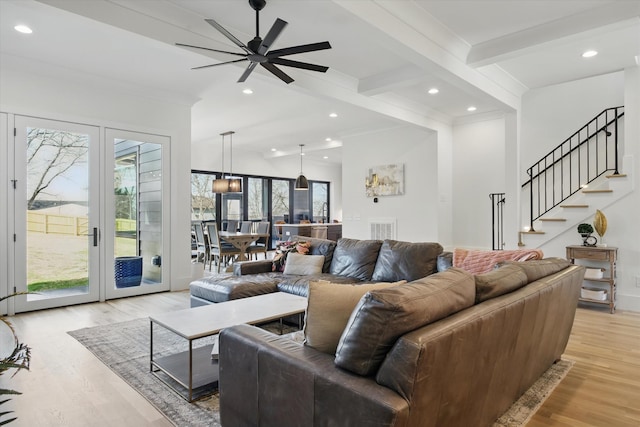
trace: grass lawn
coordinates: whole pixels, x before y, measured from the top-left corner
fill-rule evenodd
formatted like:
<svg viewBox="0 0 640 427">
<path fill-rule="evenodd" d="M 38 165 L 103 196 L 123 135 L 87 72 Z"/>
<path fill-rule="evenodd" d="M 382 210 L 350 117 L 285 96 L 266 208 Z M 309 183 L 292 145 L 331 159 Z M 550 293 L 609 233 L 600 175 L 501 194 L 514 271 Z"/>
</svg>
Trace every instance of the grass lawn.
<svg viewBox="0 0 640 427">
<path fill-rule="evenodd" d="M 28 291 L 35 292 L 43 290 L 62 289 L 86 286 L 88 281 L 88 249 L 89 241 L 87 236 L 58 235 L 29 232 L 27 242 L 27 277 Z M 136 254 L 135 240 L 130 238 L 116 237 L 116 257 Z"/>
</svg>

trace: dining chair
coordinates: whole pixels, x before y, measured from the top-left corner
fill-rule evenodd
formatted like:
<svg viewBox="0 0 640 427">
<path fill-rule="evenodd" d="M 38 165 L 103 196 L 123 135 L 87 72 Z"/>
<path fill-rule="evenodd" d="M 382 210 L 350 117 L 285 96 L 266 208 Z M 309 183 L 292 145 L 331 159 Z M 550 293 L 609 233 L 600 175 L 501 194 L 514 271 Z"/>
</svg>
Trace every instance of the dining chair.
<svg viewBox="0 0 640 427">
<path fill-rule="evenodd" d="M 258 253 L 264 253 L 266 260 L 267 256 L 268 243 L 270 236 L 270 222 L 259 222 L 256 231 L 259 234 L 266 234 L 266 237 L 261 237 L 248 248 L 249 258 L 254 254 L 257 261 Z"/>
<path fill-rule="evenodd" d="M 210 254 L 208 245 L 204 234 L 203 227 L 201 222 L 192 222 L 192 228 L 195 236 L 196 244 L 196 259 L 199 263 L 202 255 L 202 262 L 206 264 L 209 259 Z"/>
<path fill-rule="evenodd" d="M 217 272 L 220 273 L 222 263 L 227 264 L 230 257 L 240 254 L 240 250 L 231 244 L 222 242 L 216 224 L 209 224 L 207 227 L 209 239 L 209 250 L 210 254 L 209 259 L 209 268 L 211 271 L 211 264 L 212 260 L 216 261 L 217 268 Z"/>
<path fill-rule="evenodd" d="M 227 220 L 227 226 L 226 231 L 233 232 L 237 232 L 238 228 L 238 220 Z"/>
<path fill-rule="evenodd" d="M 253 224 L 253 221 L 242 221 L 240 227 L 240 232 L 245 233 L 251 233 Z"/>
</svg>

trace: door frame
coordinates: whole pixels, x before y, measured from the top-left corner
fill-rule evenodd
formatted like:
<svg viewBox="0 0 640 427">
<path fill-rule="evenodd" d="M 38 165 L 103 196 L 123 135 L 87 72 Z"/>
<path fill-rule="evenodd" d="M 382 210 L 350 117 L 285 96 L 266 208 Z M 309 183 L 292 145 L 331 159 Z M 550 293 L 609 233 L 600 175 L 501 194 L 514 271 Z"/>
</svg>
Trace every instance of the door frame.
<svg viewBox="0 0 640 427">
<path fill-rule="evenodd" d="M 17 114 L 12 117 L 14 131 L 13 143 L 9 143 L 9 174 L 15 182 L 15 188 L 9 196 L 11 209 L 9 211 L 12 216 L 8 221 L 9 233 L 14 233 L 13 250 L 9 250 L 10 280 L 13 284 L 8 290 L 27 291 L 27 268 L 26 261 L 19 263 L 20 259 L 25 260 L 27 252 L 26 198 L 25 186 L 27 181 L 26 150 L 19 150 L 21 142 L 27 136 L 23 134 L 27 124 L 44 128 L 61 129 L 89 134 L 89 198 L 88 202 L 89 218 L 88 231 L 97 228 L 99 234 L 101 229 L 101 176 L 100 172 L 101 154 L 100 128 L 97 126 L 61 120 L 56 120 Z M 89 235 L 87 239 L 88 255 L 88 292 L 83 294 L 28 301 L 28 295 L 19 295 L 11 299 L 13 303 L 14 312 L 22 312 L 70 305 L 98 301 L 100 297 L 101 279 L 100 263 L 102 246 L 100 237 L 97 246 L 91 245 Z"/>
</svg>

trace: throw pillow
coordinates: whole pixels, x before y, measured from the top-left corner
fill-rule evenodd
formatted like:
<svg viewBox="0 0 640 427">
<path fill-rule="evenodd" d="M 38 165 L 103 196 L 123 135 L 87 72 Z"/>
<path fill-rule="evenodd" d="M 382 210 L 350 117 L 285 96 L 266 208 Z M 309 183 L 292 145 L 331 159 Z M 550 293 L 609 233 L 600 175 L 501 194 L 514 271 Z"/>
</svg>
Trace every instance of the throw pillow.
<svg viewBox="0 0 640 427">
<path fill-rule="evenodd" d="M 294 252 L 299 253 L 303 255 L 309 253 L 310 247 L 310 243 L 303 241 L 285 241 L 287 242 L 282 242 L 277 246 L 275 255 L 272 261 L 272 271 L 284 272 L 287 256 L 288 258 L 289 253 Z"/>
<path fill-rule="evenodd" d="M 429 324 L 473 305 L 475 300 L 475 282 L 473 276 L 461 269 L 453 268 L 397 287 L 371 291 L 364 295 L 351 315 L 337 347 L 335 365 L 363 376 L 375 374 L 390 349 L 401 335 Z"/>
<path fill-rule="evenodd" d="M 473 274 L 482 274 L 491 271 L 497 263 L 508 260 L 515 261 L 524 261 L 542 259 L 543 255 L 542 251 L 538 249 L 528 250 L 498 250 L 494 251 L 480 250 L 471 250 L 455 248 L 453 254 L 453 266 L 460 268 Z"/>
<path fill-rule="evenodd" d="M 291 275 L 314 275 L 321 274 L 324 261 L 324 255 L 305 255 L 294 252 L 288 254 L 284 269 L 284 274 Z"/>
<path fill-rule="evenodd" d="M 308 304 L 306 312 L 304 325 L 305 345 L 328 354 L 335 354 L 340 337 L 344 330 L 351 314 L 363 295 L 372 290 L 388 288 L 406 283 L 406 281 L 401 281 L 390 283 L 382 283 L 355 285 L 349 284 L 340 284 L 323 281 L 311 281 L 308 287 Z"/>
<path fill-rule="evenodd" d="M 475 276 L 476 292 L 476 303 L 477 303 L 508 293 L 525 286 L 528 282 L 527 276 L 522 268 L 514 264 L 509 264 L 484 274 Z"/>
<path fill-rule="evenodd" d="M 507 261 L 500 264 L 501 265 L 516 265 L 524 271 L 527 277 L 528 283 L 530 283 L 539 279 L 558 272 L 570 266 L 571 264 L 568 260 L 560 258 L 548 258 L 541 260 L 536 260 L 524 262 L 519 262 Z"/>
<path fill-rule="evenodd" d="M 330 271 L 331 274 L 351 277 L 364 281 L 371 281 L 373 272 L 376 264 L 382 241 L 378 240 L 361 240 L 345 238 L 340 238 L 334 251 Z"/>
<path fill-rule="evenodd" d="M 425 277 L 437 271 L 436 262 L 438 255 L 442 253 L 443 248 L 439 243 L 415 242 L 406 242 L 391 240 L 384 240 L 379 252 L 372 277 L 372 281 L 382 281 L 389 282 L 402 279 L 406 279 L 410 281 Z"/>
</svg>

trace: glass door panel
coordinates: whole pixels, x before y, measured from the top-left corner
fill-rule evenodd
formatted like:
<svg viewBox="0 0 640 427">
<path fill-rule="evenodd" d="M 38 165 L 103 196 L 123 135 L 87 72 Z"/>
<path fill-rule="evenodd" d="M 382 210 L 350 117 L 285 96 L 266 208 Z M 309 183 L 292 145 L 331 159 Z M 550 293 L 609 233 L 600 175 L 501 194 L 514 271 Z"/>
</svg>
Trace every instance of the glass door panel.
<svg viewBox="0 0 640 427">
<path fill-rule="evenodd" d="M 15 116 L 15 154 L 16 187 L 14 204 L 16 237 L 15 276 L 16 290 L 29 293 L 16 299 L 16 312 L 53 307 L 97 300 L 99 296 L 99 189 L 98 164 L 99 134 L 97 128 L 70 123 Z"/>
<path fill-rule="evenodd" d="M 312 222 L 325 223 L 329 222 L 328 188 L 328 183 L 311 182 L 312 202 Z"/>
<path fill-rule="evenodd" d="M 267 191 L 268 187 L 268 179 L 262 178 L 258 178 L 248 177 L 248 192 L 247 196 L 248 204 L 248 219 L 252 221 L 268 221 L 268 195 Z"/>
<path fill-rule="evenodd" d="M 162 192 L 167 186 L 168 174 L 162 173 L 166 169 L 167 156 L 163 156 L 163 150 L 169 139 L 165 137 L 108 129 L 106 132 L 109 150 L 112 150 L 113 166 L 111 178 L 107 182 L 113 183 L 112 192 L 113 202 L 108 210 L 109 229 L 113 231 L 113 248 L 108 264 L 113 266 L 113 274 L 108 274 L 106 282 L 106 299 L 169 290 L 169 284 L 163 281 L 165 266 L 163 260 L 163 248 L 167 247 L 164 234 L 167 201 Z"/>
</svg>

